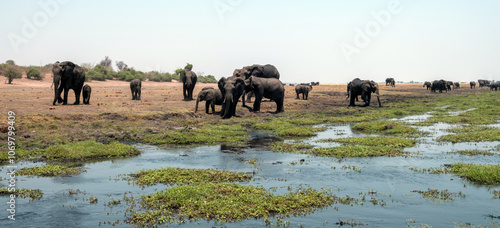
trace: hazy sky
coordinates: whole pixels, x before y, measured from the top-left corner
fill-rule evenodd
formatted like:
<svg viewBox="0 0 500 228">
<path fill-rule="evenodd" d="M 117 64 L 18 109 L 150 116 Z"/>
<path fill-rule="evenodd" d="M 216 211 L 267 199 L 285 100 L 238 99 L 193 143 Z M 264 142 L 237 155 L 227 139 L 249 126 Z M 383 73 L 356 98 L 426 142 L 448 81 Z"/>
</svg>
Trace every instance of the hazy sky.
<svg viewBox="0 0 500 228">
<path fill-rule="evenodd" d="M 480 78 L 500 80 L 500 0 L 469 1 L 461 0 L 299 0 L 292 1 L 278 0 L 187 0 L 153 1 L 35 0 L 2 1 L 0 19 L 0 63 L 12 58 L 18 65 L 43 65 L 57 61 L 69 60 L 78 63 L 97 63 L 108 55 L 114 62 L 120 60 L 137 70 L 171 72 L 189 62 L 194 65 L 193 71 L 214 75 L 218 78 L 231 75 L 234 69 L 253 64 L 273 64 L 278 68 L 283 82 L 298 82 L 345 83 L 355 77 L 383 81 L 388 77 L 393 77 L 398 81 L 423 81 L 441 78 L 457 81 L 468 81 Z"/>
</svg>

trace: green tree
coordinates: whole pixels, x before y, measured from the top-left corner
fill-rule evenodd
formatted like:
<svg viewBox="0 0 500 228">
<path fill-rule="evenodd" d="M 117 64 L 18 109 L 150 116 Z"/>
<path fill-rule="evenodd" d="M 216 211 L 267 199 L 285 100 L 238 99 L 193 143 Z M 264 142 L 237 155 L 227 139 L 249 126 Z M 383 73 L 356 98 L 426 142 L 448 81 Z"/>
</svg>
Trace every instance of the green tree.
<svg viewBox="0 0 500 228">
<path fill-rule="evenodd" d="M 26 72 L 27 78 L 30 79 L 41 80 L 43 77 L 38 69 L 32 66 L 30 66 Z"/>
<path fill-rule="evenodd" d="M 193 65 L 189 63 L 188 62 L 184 68 L 186 70 L 192 70 L 193 66 Z"/>
<path fill-rule="evenodd" d="M 93 80 L 104 81 L 107 79 L 112 79 L 113 77 L 111 74 L 104 66 L 100 65 L 96 65 L 94 68 L 87 72 L 86 71 L 86 76 L 89 80 Z"/>
<path fill-rule="evenodd" d="M 16 79 L 22 78 L 22 73 L 20 69 L 16 66 L 12 65 L 7 65 L 4 70 L 3 73 L 4 76 L 7 77 L 8 84 L 12 84 L 12 82 L 15 78 Z"/>
<path fill-rule="evenodd" d="M 14 61 L 15 60 L 7 60 L 6 63 L 8 65 L 16 65 Z"/>
</svg>

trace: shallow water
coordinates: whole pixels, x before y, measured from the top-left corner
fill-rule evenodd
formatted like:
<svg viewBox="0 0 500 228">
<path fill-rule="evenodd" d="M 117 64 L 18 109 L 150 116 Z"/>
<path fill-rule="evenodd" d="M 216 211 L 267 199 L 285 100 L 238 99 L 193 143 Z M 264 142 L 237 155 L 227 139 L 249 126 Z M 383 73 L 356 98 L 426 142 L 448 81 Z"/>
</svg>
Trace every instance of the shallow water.
<svg viewBox="0 0 500 228">
<path fill-rule="evenodd" d="M 290 185 L 294 190 L 300 187 L 331 188 L 337 196 L 349 196 L 359 198 L 359 193 L 377 192 L 373 197 L 380 201 L 386 202 L 387 206 L 375 206 L 368 202 L 363 205 L 350 206 L 337 204 L 306 216 L 287 218 L 293 228 L 302 224 L 306 227 L 333 227 L 340 220 L 353 219 L 371 227 L 407 227 L 407 219 L 416 219 L 417 223 L 410 225 L 428 224 L 434 227 L 453 227 L 456 222 L 488 225 L 490 221 L 500 223 L 499 219 L 490 218 L 489 215 L 500 216 L 499 199 L 493 199 L 492 188 L 477 186 L 451 174 L 437 175 L 422 173 L 409 170 L 410 167 L 419 168 L 429 168 L 457 162 L 488 164 L 500 164 L 500 155 L 472 157 L 446 153 L 462 149 L 481 149 L 490 150 L 500 142 L 470 143 L 439 143 L 434 140 L 444 134 L 451 134 L 445 131 L 453 125 L 439 123 L 428 127 L 417 127 L 421 130 L 430 133 L 426 136 L 418 139 L 418 144 L 405 150 L 419 154 L 409 157 L 350 158 L 342 160 L 287 153 L 274 153 L 266 150 L 263 146 L 279 139 L 268 137 L 265 133 L 257 132 L 251 135 L 253 138 L 247 147 L 236 148 L 224 145 L 161 149 L 154 146 L 135 144 L 143 153 L 138 157 L 86 164 L 87 172 L 72 177 L 38 178 L 19 177 L 17 188 L 39 188 L 45 193 L 41 200 L 30 202 L 26 199 L 17 199 L 17 209 L 16 222 L 8 221 L 5 203 L 0 220 L 0 227 L 14 226 L 19 227 L 93 227 L 108 221 L 123 221 L 126 206 L 123 202 L 111 208 L 104 205 L 113 199 L 122 199 L 125 194 L 137 196 L 168 188 L 162 184 L 143 189 L 122 180 L 120 175 L 132 173 L 144 169 L 152 169 L 170 166 L 174 167 L 208 169 L 221 169 L 242 172 L 255 172 L 254 180 L 243 184 L 262 186 L 268 189 L 276 186 L 276 194 L 287 193 Z M 327 126 L 327 130 L 314 137 L 301 141 L 319 146 L 334 146 L 334 143 L 316 143 L 318 139 L 353 137 L 361 137 L 366 135 L 353 132 L 350 125 Z M 430 188 L 464 193 L 466 198 L 457 198 L 453 201 L 436 204 L 411 191 L 416 190 L 426 190 Z M 260 227 L 265 225 L 263 219 L 224 224 L 227 227 Z M 190 227 L 205 227 L 214 225 L 213 222 L 200 221 L 192 223 L 171 226 Z M 421 120 L 429 117 L 415 116 L 404 118 L 405 121 Z M 68 189 L 78 189 L 86 194 L 69 195 Z M 341 168 L 350 165 L 358 166 L 361 172 Z M 98 197 L 98 204 L 89 204 L 89 197 Z M 43 164 L 20 163 L 18 167 L 26 167 Z M 251 159 L 256 159 L 258 163 L 254 165 L 244 162 Z M 2 176 L 5 183 L 6 169 L 2 169 Z M 130 227 L 122 222 L 116 227 Z M 5 202 L 9 198 L 1 197 Z"/>
</svg>

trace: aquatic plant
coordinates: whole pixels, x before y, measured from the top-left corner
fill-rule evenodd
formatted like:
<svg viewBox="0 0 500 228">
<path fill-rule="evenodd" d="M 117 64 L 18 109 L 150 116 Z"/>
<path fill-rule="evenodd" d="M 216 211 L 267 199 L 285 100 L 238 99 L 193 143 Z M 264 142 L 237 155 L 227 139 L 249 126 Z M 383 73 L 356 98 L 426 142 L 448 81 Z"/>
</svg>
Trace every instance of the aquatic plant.
<svg viewBox="0 0 500 228">
<path fill-rule="evenodd" d="M 445 167 L 424 169 L 410 168 L 410 170 L 429 173 L 434 174 L 438 174 L 451 173 L 461 177 L 472 182 L 476 184 L 485 185 L 500 185 L 500 165 L 488 165 L 474 164 L 458 163 L 447 165 Z"/>
<path fill-rule="evenodd" d="M 20 188 L 15 189 L 14 193 L 10 192 L 8 188 L 7 187 L 5 188 L 0 189 L 0 196 L 10 196 L 11 194 L 15 194 L 19 197 L 24 198 L 31 198 L 30 202 L 32 201 L 41 199 L 43 196 L 44 195 L 42 191 L 38 189 L 18 189 Z"/>
<path fill-rule="evenodd" d="M 43 155 L 44 159 L 50 161 L 87 161 L 93 159 L 106 159 L 126 157 L 132 156 L 140 154 L 140 151 L 134 147 L 117 142 L 113 142 L 109 144 L 104 144 L 92 141 L 86 141 L 80 142 L 70 143 L 62 145 L 57 145 L 51 146 L 45 149 Z"/>
<path fill-rule="evenodd" d="M 166 130 L 165 132 L 157 134 L 149 134 L 144 137 L 143 142 L 158 145 L 162 145 L 175 144 L 179 145 L 202 144 L 209 144 L 225 142 L 239 142 L 248 140 L 248 135 L 246 130 L 242 126 L 238 125 L 206 125 L 201 128 L 195 129 L 187 128 L 176 130 Z"/>
<path fill-rule="evenodd" d="M 398 121 L 378 120 L 379 121 L 365 122 L 356 124 L 351 128 L 355 131 L 366 133 L 375 133 L 379 134 L 396 135 L 394 134 L 401 135 L 410 136 L 418 134 L 418 130 Z"/>
<path fill-rule="evenodd" d="M 443 190 L 431 189 L 430 188 L 426 191 L 418 190 L 414 190 L 411 192 L 415 192 L 421 194 L 421 197 L 424 198 L 431 200 L 434 203 L 439 203 L 452 201 L 457 197 L 465 198 L 467 196 L 461 192 L 456 193 L 450 192 L 449 193 L 448 189 Z"/>
<path fill-rule="evenodd" d="M 77 175 L 81 173 L 84 169 L 81 167 L 71 167 L 59 165 L 44 165 L 46 166 L 39 167 L 23 168 L 17 172 L 19 175 L 32 176 L 43 176 L 47 177 L 60 176 L 68 176 Z"/>
<path fill-rule="evenodd" d="M 309 144 L 292 143 L 278 142 L 274 142 L 271 146 L 271 150 L 274 152 L 283 152 L 298 153 L 301 151 L 303 152 L 309 149 L 313 148 L 313 146 Z"/>
<path fill-rule="evenodd" d="M 483 150 L 472 149 L 470 150 L 461 150 L 450 152 L 446 152 L 449 154 L 457 154 L 469 156 L 476 156 L 480 155 L 487 156 L 495 155 L 495 153 L 489 151 Z"/>
<path fill-rule="evenodd" d="M 444 135 L 436 139 L 436 141 L 445 141 L 453 143 L 468 142 L 475 142 L 496 141 L 500 141 L 500 129 L 493 129 L 491 130 L 477 131 L 464 133 Z"/>
<path fill-rule="evenodd" d="M 390 146 L 398 148 L 404 148 L 414 146 L 417 140 L 397 137 L 371 136 L 369 136 L 371 137 L 356 137 L 336 139 L 330 140 L 333 142 L 337 142 L 345 145 L 349 145 L 356 144 L 354 145 L 375 146 Z"/>
<path fill-rule="evenodd" d="M 401 148 L 396 148 L 389 146 L 372 146 L 356 145 L 351 146 L 330 147 L 318 148 L 314 148 L 305 152 L 308 154 L 312 154 L 317 156 L 330 157 L 344 158 L 353 157 L 367 157 L 390 156 L 403 156 L 408 154 L 408 152 L 404 152 Z"/>
</svg>

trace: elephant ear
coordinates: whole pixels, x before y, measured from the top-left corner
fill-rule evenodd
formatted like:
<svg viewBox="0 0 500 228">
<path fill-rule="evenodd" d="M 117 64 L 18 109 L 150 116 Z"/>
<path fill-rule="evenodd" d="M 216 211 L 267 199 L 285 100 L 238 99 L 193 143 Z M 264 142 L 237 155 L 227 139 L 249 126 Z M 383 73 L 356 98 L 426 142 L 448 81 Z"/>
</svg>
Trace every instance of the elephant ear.
<svg viewBox="0 0 500 228">
<path fill-rule="evenodd" d="M 256 64 L 252 65 L 253 68 L 252 73 L 251 75 L 259 77 L 262 77 L 264 73 L 264 66 Z"/>
</svg>

